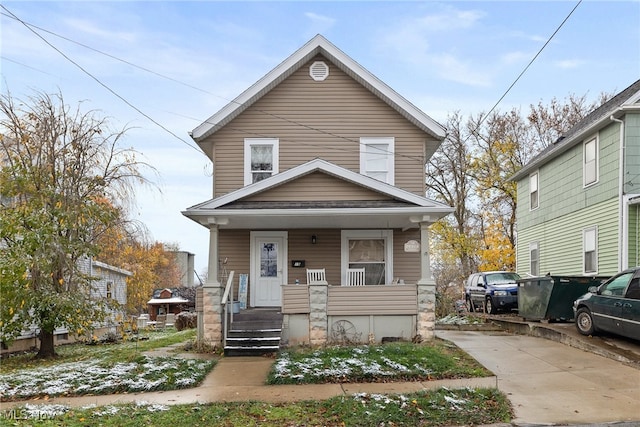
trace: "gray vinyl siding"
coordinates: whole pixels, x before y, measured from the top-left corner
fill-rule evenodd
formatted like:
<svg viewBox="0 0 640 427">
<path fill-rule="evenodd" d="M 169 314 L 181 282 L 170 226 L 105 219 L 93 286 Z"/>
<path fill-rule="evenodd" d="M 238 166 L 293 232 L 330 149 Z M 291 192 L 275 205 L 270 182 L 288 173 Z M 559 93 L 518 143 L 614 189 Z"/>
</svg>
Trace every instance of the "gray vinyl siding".
<svg viewBox="0 0 640 427">
<path fill-rule="evenodd" d="M 618 268 L 618 207 L 617 198 L 612 198 L 579 211 L 551 219 L 547 221 L 527 228 L 519 227 L 518 232 L 517 258 L 518 262 L 517 272 L 522 275 L 527 275 L 529 271 L 529 243 L 538 241 L 539 245 L 540 267 L 540 274 L 565 275 L 583 275 L 583 229 L 597 225 L 598 229 L 598 275 L 612 275 L 616 273 Z"/>
<path fill-rule="evenodd" d="M 435 140 L 412 124 L 372 93 L 327 61 L 330 68 L 330 75 L 325 81 L 317 82 L 309 78 L 308 67 L 314 60 L 325 60 L 318 56 L 289 77 L 208 139 L 213 144 L 214 172 L 214 197 L 220 196 L 242 187 L 244 183 L 243 166 L 244 139 L 252 137 L 279 138 L 279 172 L 284 171 L 315 158 L 320 158 L 356 172 L 360 170 L 360 153 L 359 138 L 364 137 L 395 137 L 395 186 L 423 196 L 425 192 L 424 167 L 425 159 L 434 152 L 438 144 Z"/>
<path fill-rule="evenodd" d="M 640 193 L 640 114 L 627 114 L 625 117 L 625 163 L 624 190 L 626 194 L 631 193 Z"/>
<path fill-rule="evenodd" d="M 539 208 L 532 210 L 530 209 L 528 176 L 518 182 L 518 204 L 517 208 L 518 230 L 523 230 L 573 213 L 600 203 L 618 195 L 619 133 L 618 127 L 615 123 L 606 127 L 598 134 L 599 162 L 599 178 L 597 183 L 587 187 L 583 187 L 583 143 L 578 143 L 564 153 L 539 168 Z"/>
<path fill-rule="evenodd" d="M 629 234 L 629 252 L 628 265 L 629 267 L 640 266 L 640 204 L 639 204 L 629 206 L 629 222 L 628 226 Z"/>
</svg>

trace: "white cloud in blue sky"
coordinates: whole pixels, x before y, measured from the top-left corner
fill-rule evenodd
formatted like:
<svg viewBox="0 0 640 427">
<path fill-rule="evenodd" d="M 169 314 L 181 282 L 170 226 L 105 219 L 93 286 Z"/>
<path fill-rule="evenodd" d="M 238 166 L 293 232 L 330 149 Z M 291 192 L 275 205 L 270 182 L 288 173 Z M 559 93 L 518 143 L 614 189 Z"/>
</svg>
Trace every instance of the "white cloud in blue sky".
<svg viewBox="0 0 640 427">
<path fill-rule="evenodd" d="M 189 132 L 319 33 L 406 98 L 441 123 L 454 110 L 467 115 L 490 109 L 571 11 L 578 1 L 407 1 L 292 1 L 286 2 L 264 1 L 177 1 L 37 2 L 8 0 L 1 4 L 26 22 L 172 79 L 166 79 L 38 29 L 43 37 L 125 99 L 184 140 L 174 138 L 121 101 L 2 10 L 1 22 L 1 90 L 21 99 L 37 91 L 62 92 L 69 105 L 84 100 L 87 108 L 99 110 L 113 119 L 115 127 L 132 126 L 125 142 L 137 148 L 161 173 L 162 193 L 139 191 L 135 216 L 147 224 L 156 240 L 178 243 L 183 250 L 195 252 L 198 272 L 207 266 L 208 230 L 181 216 L 180 211 L 211 197 L 210 160 L 190 147 Z M 584 0 L 500 105 L 499 110 L 521 108 L 574 94 L 596 97 L 600 92 L 619 92 L 640 77 L 640 1 L 594 1 Z"/>
</svg>

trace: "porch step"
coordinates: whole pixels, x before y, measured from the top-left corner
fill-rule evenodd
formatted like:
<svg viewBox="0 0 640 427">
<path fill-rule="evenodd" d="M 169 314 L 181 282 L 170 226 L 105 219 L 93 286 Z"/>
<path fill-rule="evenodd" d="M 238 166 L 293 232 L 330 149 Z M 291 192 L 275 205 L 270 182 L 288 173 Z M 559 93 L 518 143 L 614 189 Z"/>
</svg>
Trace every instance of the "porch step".
<svg viewBox="0 0 640 427">
<path fill-rule="evenodd" d="M 277 352 L 280 348 L 280 344 L 282 328 L 282 315 L 279 310 L 269 309 L 248 309 L 234 315 L 233 321 L 229 327 L 224 352 L 225 356 L 257 356 Z"/>
</svg>

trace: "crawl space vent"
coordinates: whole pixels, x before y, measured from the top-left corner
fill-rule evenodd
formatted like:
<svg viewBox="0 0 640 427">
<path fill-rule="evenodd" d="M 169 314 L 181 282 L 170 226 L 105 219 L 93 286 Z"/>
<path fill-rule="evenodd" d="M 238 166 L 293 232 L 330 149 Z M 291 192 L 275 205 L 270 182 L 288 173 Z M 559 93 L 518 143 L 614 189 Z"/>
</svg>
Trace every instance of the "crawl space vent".
<svg viewBox="0 0 640 427">
<path fill-rule="evenodd" d="M 311 77 L 316 81 L 323 81 L 328 77 L 329 73 L 329 67 L 325 62 L 321 61 L 315 61 L 310 67 L 309 72 Z"/>
</svg>

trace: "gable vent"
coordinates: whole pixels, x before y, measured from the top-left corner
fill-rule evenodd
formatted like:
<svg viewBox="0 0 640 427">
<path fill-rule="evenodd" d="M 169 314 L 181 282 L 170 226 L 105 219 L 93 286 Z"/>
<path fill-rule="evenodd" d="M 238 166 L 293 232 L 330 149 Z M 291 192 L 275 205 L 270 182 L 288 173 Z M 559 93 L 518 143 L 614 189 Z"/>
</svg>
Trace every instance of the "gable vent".
<svg viewBox="0 0 640 427">
<path fill-rule="evenodd" d="M 325 62 L 321 61 L 315 61 L 310 67 L 309 72 L 311 77 L 316 81 L 324 81 L 328 77 L 329 73 L 329 67 Z"/>
</svg>

